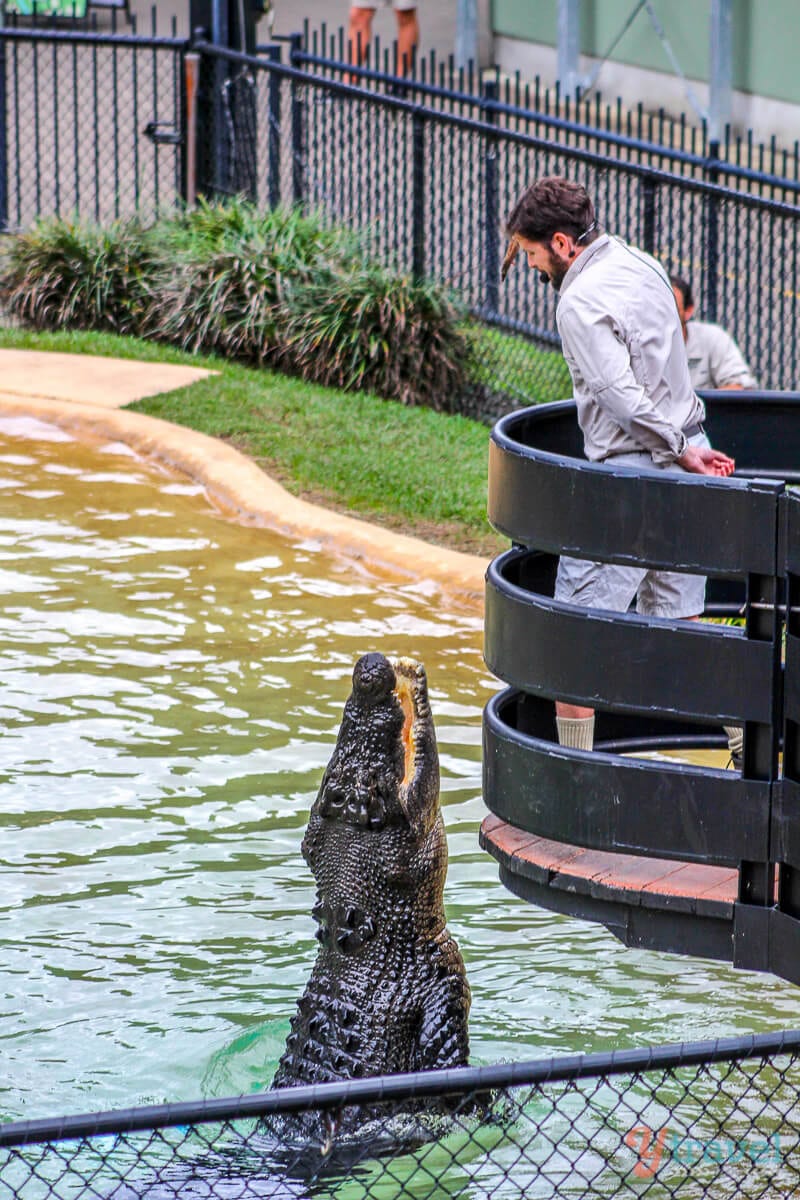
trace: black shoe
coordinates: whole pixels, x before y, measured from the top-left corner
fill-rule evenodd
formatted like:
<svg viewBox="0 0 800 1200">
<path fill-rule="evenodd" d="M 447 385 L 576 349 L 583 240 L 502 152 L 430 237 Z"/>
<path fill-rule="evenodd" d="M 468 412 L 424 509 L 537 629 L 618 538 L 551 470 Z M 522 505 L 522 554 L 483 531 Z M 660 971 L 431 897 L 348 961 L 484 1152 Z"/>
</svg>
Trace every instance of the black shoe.
<svg viewBox="0 0 800 1200">
<path fill-rule="evenodd" d="M 741 774 L 743 766 L 743 758 L 742 754 L 734 753 L 732 751 L 727 767 L 733 769 Z"/>
</svg>

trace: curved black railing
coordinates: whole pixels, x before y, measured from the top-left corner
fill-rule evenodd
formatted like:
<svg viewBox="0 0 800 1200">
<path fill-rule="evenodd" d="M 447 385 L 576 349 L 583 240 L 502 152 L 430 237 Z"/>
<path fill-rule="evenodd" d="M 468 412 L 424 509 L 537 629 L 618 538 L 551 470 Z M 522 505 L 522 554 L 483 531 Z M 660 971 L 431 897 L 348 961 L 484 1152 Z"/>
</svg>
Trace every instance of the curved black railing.
<svg viewBox="0 0 800 1200">
<path fill-rule="evenodd" d="M 712 443 L 737 457 L 737 475 L 727 480 L 589 463 L 583 457 L 573 401 L 517 411 L 499 421 L 491 435 L 488 518 L 514 545 L 491 564 L 486 579 L 485 656 L 488 667 L 509 686 L 488 704 L 484 720 L 484 796 L 491 812 L 530 834 L 595 850 L 738 868 L 740 898 L 735 906 L 731 957 L 737 965 L 768 969 L 800 981 L 800 822 L 800 560 L 800 502 L 790 485 L 800 481 L 800 393 L 707 392 L 707 427 Z M 556 567 L 559 554 L 701 574 L 709 578 L 706 616 L 739 616 L 739 625 L 667 620 L 581 608 L 552 599 Z M 724 747 L 723 725 L 742 725 L 746 734 L 742 772 L 630 756 L 631 752 L 681 746 Z M 557 745 L 553 701 L 559 699 L 597 709 L 595 751 L 586 753 Z"/>
</svg>

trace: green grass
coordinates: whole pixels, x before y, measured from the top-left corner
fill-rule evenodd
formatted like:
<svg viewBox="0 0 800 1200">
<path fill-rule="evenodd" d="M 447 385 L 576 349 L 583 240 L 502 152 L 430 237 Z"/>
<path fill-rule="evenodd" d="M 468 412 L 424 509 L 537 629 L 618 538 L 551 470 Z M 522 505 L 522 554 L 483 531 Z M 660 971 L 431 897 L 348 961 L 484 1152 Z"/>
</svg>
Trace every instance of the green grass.
<svg viewBox="0 0 800 1200">
<path fill-rule="evenodd" d="M 492 390 L 501 391 L 525 404 L 541 403 L 562 400 L 572 395 L 572 385 L 567 365 L 560 350 L 543 350 L 522 337 L 471 321 L 465 330 L 472 348 L 472 377 Z"/>
<path fill-rule="evenodd" d="M 358 393 L 348 393 L 219 359 L 190 355 L 168 346 L 110 334 L 72 331 L 45 333 L 3 328 L 0 332 L 0 346 L 102 355 L 208 367 L 220 374 L 183 389 L 141 401 L 129 407 L 228 441 L 252 457 L 293 493 L 445 546 L 490 556 L 508 544 L 491 530 L 485 515 L 489 429 L 475 421 Z"/>
</svg>

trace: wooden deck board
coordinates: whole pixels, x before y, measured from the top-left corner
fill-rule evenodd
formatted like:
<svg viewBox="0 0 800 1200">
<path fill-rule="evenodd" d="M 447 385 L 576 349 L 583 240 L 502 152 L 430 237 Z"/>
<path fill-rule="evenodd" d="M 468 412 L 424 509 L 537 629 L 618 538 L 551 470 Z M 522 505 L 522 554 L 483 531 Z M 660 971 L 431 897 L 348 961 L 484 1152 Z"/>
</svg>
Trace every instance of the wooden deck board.
<svg viewBox="0 0 800 1200">
<path fill-rule="evenodd" d="M 738 871 L 727 868 L 586 849 L 536 837 L 490 814 L 481 825 L 481 845 L 509 870 L 555 890 L 588 895 L 597 900 L 694 914 L 698 916 L 731 919 L 738 888 Z"/>
</svg>

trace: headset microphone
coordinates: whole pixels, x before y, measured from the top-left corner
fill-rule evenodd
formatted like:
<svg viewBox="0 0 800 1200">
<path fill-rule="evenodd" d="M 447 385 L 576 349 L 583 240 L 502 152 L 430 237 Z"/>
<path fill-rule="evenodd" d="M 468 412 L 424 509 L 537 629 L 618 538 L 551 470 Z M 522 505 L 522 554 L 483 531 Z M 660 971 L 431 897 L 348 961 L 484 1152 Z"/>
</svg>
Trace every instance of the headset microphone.
<svg viewBox="0 0 800 1200">
<path fill-rule="evenodd" d="M 539 275 L 540 280 L 543 284 L 547 284 L 550 282 L 550 278 L 548 274 L 544 272 L 540 272 Z"/>
</svg>

